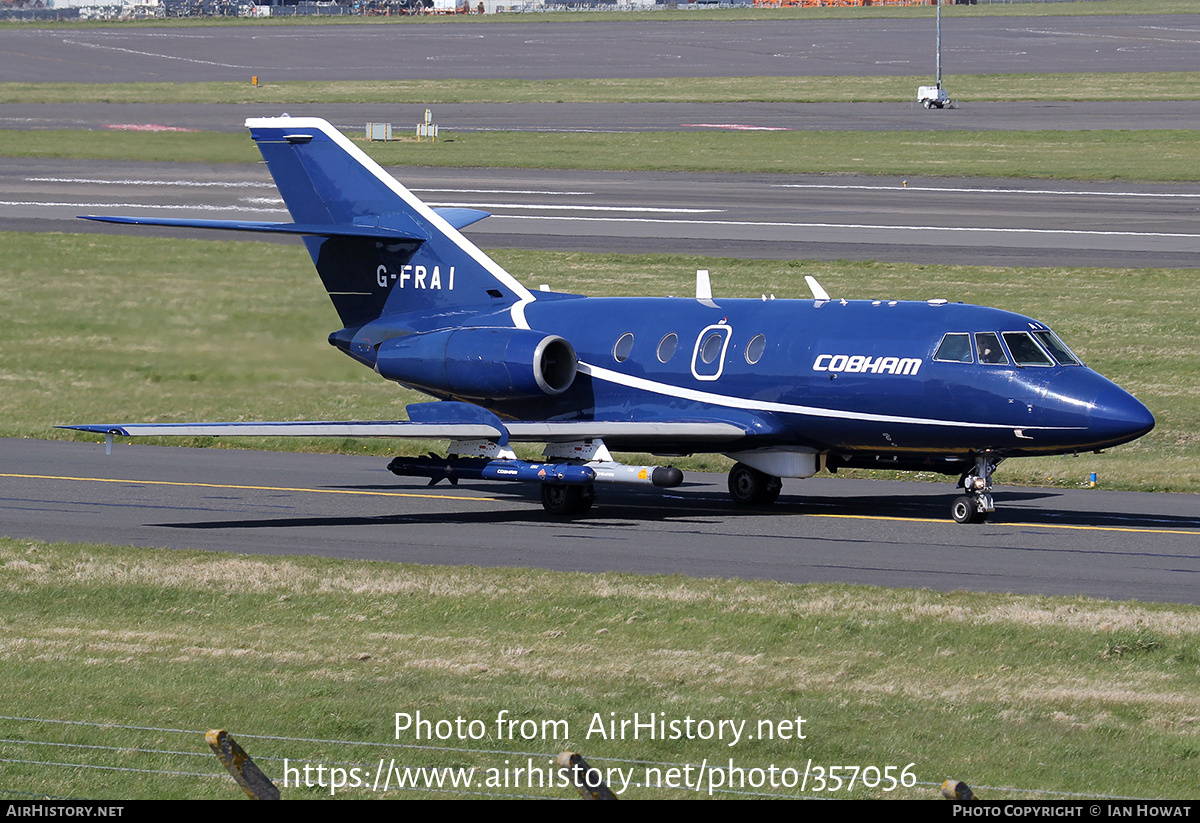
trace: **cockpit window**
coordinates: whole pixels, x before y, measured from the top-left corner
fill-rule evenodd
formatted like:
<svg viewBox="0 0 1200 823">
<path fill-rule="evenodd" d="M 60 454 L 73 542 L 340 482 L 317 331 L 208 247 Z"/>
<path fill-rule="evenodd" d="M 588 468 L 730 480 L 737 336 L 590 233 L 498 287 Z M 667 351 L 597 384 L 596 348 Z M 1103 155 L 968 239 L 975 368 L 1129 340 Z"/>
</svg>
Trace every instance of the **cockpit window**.
<svg viewBox="0 0 1200 823">
<path fill-rule="evenodd" d="M 1017 365 L 1022 366 L 1053 366 L 1053 362 L 1035 341 L 1028 332 L 1004 332 L 1003 337 Z"/>
<path fill-rule="evenodd" d="M 934 355 L 934 360 L 939 361 L 969 363 L 973 362 L 969 333 L 948 333 L 943 338 Z"/>
<path fill-rule="evenodd" d="M 1032 333 L 1061 365 L 1080 365 L 1079 361 L 1060 339 L 1051 330 L 1040 330 Z"/>
<path fill-rule="evenodd" d="M 981 332 L 975 334 L 975 341 L 980 364 L 1004 365 L 1009 362 L 1004 352 L 997 334 L 992 332 Z"/>
</svg>

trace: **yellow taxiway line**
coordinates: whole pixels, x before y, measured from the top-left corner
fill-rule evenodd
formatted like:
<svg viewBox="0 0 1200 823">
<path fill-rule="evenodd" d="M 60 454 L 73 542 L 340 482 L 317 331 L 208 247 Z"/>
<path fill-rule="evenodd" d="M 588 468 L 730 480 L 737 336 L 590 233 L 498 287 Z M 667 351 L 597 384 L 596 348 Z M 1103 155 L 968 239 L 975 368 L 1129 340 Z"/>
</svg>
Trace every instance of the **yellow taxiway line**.
<svg viewBox="0 0 1200 823">
<path fill-rule="evenodd" d="M 7 477 L 21 479 L 54 480 L 84 482 L 113 483 L 222 489 L 289 492 L 413 498 L 463 500 L 483 502 L 496 500 L 495 498 L 423 493 L 371 491 L 340 489 L 324 489 L 277 487 L 173 481 L 160 481 L 113 478 L 72 477 L 0 473 L 0 477 Z"/>
<path fill-rule="evenodd" d="M 158 481 L 115 478 L 74 477 L 0 473 L 0 477 L 24 479 L 168 486 L 241 490 L 325 494 L 456 500 L 479 502 L 492 502 L 497 498 L 426 493 L 371 491 L 340 489 L 323 489 L 222 484 L 176 481 Z M 1182 530 L 1072 524 L 1006 522 L 998 525 L 1012 527 L 1161 534 L 1200 535 L 1200 530 Z M 915 523 L 947 524 L 947 519 L 823 513 L 802 513 L 801 516 L 809 517 Z"/>
<path fill-rule="evenodd" d="M 1067 524 L 1030 523 L 1020 522 L 1005 522 L 992 524 L 1007 527 L 1041 528 L 1070 530 L 1126 532 L 1159 534 L 1200 535 L 1200 529 L 1191 531 L 1147 528 Z M 813 517 L 910 522 L 938 523 L 945 524 L 950 521 L 936 518 L 925 518 L 861 515 L 815 513 L 807 516 Z"/>
</svg>

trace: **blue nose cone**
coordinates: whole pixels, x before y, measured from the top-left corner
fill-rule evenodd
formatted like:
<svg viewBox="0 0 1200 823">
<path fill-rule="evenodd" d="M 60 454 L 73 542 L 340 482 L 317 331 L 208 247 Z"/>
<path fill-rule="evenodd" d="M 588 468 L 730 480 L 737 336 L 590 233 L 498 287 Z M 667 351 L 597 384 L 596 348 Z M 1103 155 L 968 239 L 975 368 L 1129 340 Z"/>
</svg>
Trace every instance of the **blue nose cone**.
<svg viewBox="0 0 1200 823">
<path fill-rule="evenodd" d="M 1113 446 L 1136 439 L 1149 432 L 1155 426 L 1155 418 L 1145 405 L 1113 383 L 1099 391 L 1089 415 L 1088 432 L 1103 446 Z"/>
</svg>

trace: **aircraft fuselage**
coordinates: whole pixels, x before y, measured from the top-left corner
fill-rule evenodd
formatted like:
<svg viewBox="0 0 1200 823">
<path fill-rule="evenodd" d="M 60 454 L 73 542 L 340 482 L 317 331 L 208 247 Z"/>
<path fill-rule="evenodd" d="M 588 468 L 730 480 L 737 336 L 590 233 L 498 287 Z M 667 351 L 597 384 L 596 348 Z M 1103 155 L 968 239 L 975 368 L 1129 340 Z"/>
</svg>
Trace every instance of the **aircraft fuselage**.
<svg viewBox="0 0 1200 823">
<path fill-rule="evenodd" d="M 599 420 L 696 419 L 728 421 L 752 431 L 753 447 L 800 447 L 820 452 L 958 461 L 981 452 L 1003 457 L 1069 453 L 1105 448 L 1136 438 L 1154 426 L 1150 412 L 1126 391 L 1080 363 L 1062 364 L 1046 346 L 1036 343 L 1033 362 L 1024 350 L 1053 333 L 1040 321 L 998 309 L 947 302 L 658 298 L 595 298 L 543 293 L 520 314 L 530 329 L 563 337 L 578 353 L 579 372 L 570 388 L 559 395 L 531 398 L 463 397 L 425 385 L 415 386 L 445 399 L 467 399 L 510 419 Z M 468 325 L 466 317 L 441 314 L 387 315 L 357 331 L 361 360 L 371 365 L 372 346 L 385 337 Z M 609 447 L 667 454 L 691 451 L 687 444 L 665 440 L 624 442 L 609 438 Z M 510 310 L 480 306 L 468 323 L 485 328 L 514 327 Z M 948 335 L 961 335 L 955 361 L 940 347 Z M 722 450 L 737 451 L 740 444 L 730 443 Z"/>
</svg>

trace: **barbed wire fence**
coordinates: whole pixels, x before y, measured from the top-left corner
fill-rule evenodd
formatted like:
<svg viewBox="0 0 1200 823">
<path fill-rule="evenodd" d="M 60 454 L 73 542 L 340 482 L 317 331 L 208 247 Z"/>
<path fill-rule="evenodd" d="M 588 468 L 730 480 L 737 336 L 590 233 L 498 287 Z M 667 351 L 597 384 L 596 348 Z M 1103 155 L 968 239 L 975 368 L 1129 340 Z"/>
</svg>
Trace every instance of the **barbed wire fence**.
<svg viewBox="0 0 1200 823">
<path fill-rule="evenodd" d="M 9 768 L 5 779 L 18 785 L 0 785 L 0 794 L 13 799 L 80 799 L 75 791 L 47 791 L 47 787 L 70 787 L 83 771 L 146 776 L 146 797 L 188 796 L 186 785 L 181 788 L 178 781 L 225 781 L 231 798 L 241 793 L 205 742 L 206 730 L 121 724 L 96 721 L 0 716 L 9 733 L 0 733 L 0 762 L 25 769 L 22 777 Z M 312 792 L 330 792 L 328 785 L 295 786 L 296 780 L 285 780 L 285 763 L 291 775 L 318 771 L 358 769 L 376 776 L 385 759 L 399 773 L 428 775 L 419 785 L 389 786 L 386 793 L 367 784 L 355 794 L 342 788 L 341 795 L 360 796 L 367 794 L 397 797 L 416 794 L 521 799 L 569 799 L 576 795 L 559 782 L 545 787 L 512 786 L 500 791 L 477 785 L 446 786 L 449 769 L 485 771 L 503 757 L 506 770 L 525 758 L 530 763 L 552 763 L 556 752 L 272 735 L 236 730 L 236 735 L 262 769 L 284 791 L 284 797 L 312 796 Z M 971 786 L 988 799 L 1008 798 L 1132 800 L 1136 798 L 1010 786 Z M 608 757 L 598 751 L 587 751 L 588 760 L 599 769 L 621 767 L 633 774 L 636 769 L 725 770 L 718 765 Z M 746 788 L 720 787 L 711 790 L 698 788 L 684 790 L 703 796 L 775 799 L 826 799 L 820 794 Z M 936 797 L 942 782 L 916 781 L 910 787 L 926 789 L 930 798 Z M 662 787 L 631 781 L 626 787 L 655 791 Z M 361 757 L 367 750 L 379 756 L 374 761 Z M 167 744 L 148 744 L 147 739 L 168 740 Z M 303 753 L 320 750 L 320 758 Z M 442 786 L 434 777 L 440 771 Z"/>
</svg>

